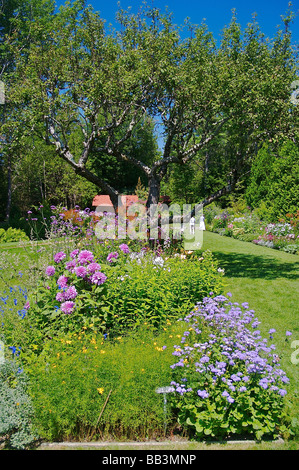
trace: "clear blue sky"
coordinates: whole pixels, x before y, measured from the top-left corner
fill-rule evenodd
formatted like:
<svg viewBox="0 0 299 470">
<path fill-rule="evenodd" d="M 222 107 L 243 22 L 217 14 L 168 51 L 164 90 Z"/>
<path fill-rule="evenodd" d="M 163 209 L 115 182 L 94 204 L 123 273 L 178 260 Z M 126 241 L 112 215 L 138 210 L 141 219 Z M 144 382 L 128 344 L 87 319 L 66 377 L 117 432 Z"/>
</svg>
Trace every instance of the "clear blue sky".
<svg viewBox="0 0 299 470">
<path fill-rule="evenodd" d="M 252 14 L 256 12 L 258 22 L 262 30 L 268 37 L 273 38 L 276 32 L 277 25 L 281 24 L 281 15 L 287 11 L 289 0 L 186 0 L 147 0 L 148 4 L 158 8 L 164 13 L 166 5 L 173 14 L 174 22 L 179 25 L 182 25 L 186 17 L 190 18 L 191 23 L 196 24 L 200 24 L 204 18 L 209 30 L 212 31 L 215 39 L 219 39 L 221 31 L 225 25 L 229 24 L 232 14 L 232 9 L 235 8 L 237 13 L 237 18 L 243 29 L 252 18 Z M 87 3 L 93 6 L 94 10 L 100 12 L 101 17 L 109 23 L 115 24 L 115 14 L 118 8 L 118 0 L 87 0 Z M 293 38 L 293 42 L 298 44 L 299 40 L 299 0 L 292 0 L 293 11 L 297 12 L 298 16 L 292 26 Z M 142 0 L 120 0 L 120 4 L 123 9 L 127 9 L 130 5 L 132 8 L 132 12 L 137 13 L 139 8 L 142 4 Z M 55 0 L 58 6 L 65 3 L 63 0 Z"/>
</svg>

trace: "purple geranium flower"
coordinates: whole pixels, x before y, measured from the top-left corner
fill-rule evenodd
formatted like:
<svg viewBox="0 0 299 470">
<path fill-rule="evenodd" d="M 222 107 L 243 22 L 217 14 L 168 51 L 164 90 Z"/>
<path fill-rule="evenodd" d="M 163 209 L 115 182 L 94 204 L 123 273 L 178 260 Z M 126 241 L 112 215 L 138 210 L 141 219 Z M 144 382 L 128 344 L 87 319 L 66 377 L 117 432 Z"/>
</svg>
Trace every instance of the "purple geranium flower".
<svg viewBox="0 0 299 470">
<path fill-rule="evenodd" d="M 74 286 L 70 286 L 66 291 L 64 294 L 66 300 L 68 300 L 75 299 L 78 294 L 76 288 Z"/>
<path fill-rule="evenodd" d="M 73 259 L 78 255 L 79 251 L 79 249 L 77 249 L 73 250 L 70 254 L 70 257 Z"/>
<path fill-rule="evenodd" d="M 64 302 L 66 300 L 64 292 L 58 292 L 56 295 L 56 300 L 60 302 Z"/>
<path fill-rule="evenodd" d="M 66 269 L 70 271 L 70 272 L 74 272 L 74 268 L 76 267 L 76 259 L 75 261 L 74 259 L 66 263 Z"/>
</svg>

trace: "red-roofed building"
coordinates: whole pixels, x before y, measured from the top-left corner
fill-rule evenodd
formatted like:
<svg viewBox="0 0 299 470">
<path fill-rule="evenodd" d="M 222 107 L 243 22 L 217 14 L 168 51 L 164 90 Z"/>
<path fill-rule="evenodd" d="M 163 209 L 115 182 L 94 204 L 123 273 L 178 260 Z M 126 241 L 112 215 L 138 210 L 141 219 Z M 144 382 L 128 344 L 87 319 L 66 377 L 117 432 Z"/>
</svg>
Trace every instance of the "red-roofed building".
<svg viewBox="0 0 299 470">
<path fill-rule="evenodd" d="M 93 198 L 92 206 L 96 209 L 95 210 L 96 212 L 100 212 L 100 213 L 113 211 L 113 205 L 112 203 L 109 195 L 98 195 Z M 121 195 L 121 200 L 122 204 L 127 206 L 128 207 L 134 203 L 137 203 L 144 204 L 144 201 L 139 200 L 139 199 L 137 195 Z"/>
</svg>

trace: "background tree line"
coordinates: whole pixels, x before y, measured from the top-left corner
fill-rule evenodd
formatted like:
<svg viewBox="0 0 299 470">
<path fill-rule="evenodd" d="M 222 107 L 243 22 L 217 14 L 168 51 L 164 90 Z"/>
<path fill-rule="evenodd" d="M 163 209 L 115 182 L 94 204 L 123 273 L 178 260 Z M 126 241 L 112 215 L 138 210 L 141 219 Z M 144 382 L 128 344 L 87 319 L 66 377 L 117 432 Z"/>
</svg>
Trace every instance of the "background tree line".
<svg viewBox="0 0 299 470">
<path fill-rule="evenodd" d="M 243 32 L 234 11 L 230 23 L 223 31 L 221 41 L 217 44 L 207 25 L 185 25 L 185 30 L 174 25 L 170 14 L 145 6 L 135 15 L 120 9 L 117 14 L 119 28 L 115 30 L 106 28 L 104 20 L 81 0 L 74 1 L 57 10 L 53 0 L 2 0 L 0 22 L 0 78 L 5 84 L 5 105 L 1 105 L 0 204 L 0 220 L 15 224 L 26 211 L 38 203 L 90 206 L 94 195 L 100 193 L 109 194 L 114 203 L 119 193 L 133 193 L 139 180 L 147 189 L 148 205 L 167 193 L 173 201 L 208 204 L 219 199 L 225 204 L 229 194 L 244 193 L 252 208 L 260 204 L 260 199 L 271 202 L 281 190 L 288 191 L 288 203 L 281 204 L 277 211 L 285 211 L 287 205 L 298 206 L 298 117 L 298 106 L 290 101 L 290 85 L 297 79 L 298 65 L 296 50 L 291 37 L 291 26 L 294 16 L 290 8 L 282 18 L 282 24 L 273 39 L 265 38 L 254 16 Z M 290 174 L 287 184 L 277 184 Z"/>
</svg>

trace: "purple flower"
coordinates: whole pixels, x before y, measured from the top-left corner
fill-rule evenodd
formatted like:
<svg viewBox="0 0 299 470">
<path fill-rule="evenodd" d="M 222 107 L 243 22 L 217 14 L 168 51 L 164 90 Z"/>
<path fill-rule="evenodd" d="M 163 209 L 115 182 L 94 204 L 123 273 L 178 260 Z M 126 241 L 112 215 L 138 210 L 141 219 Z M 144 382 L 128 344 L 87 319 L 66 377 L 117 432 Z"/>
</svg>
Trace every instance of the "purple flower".
<svg viewBox="0 0 299 470">
<path fill-rule="evenodd" d="M 226 398 L 229 403 L 233 403 L 235 401 L 230 395 L 227 391 L 224 391 L 222 394 L 223 397 L 227 397 Z"/>
<path fill-rule="evenodd" d="M 27 311 L 30 307 L 29 301 L 27 300 L 24 306 L 24 307 Z"/>
<path fill-rule="evenodd" d="M 91 281 L 93 284 L 100 285 L 102 284 L 106 281 L 107 277 L 104 273 L 100 272 L 95 272 L 91 277 Z"/>
<path fill-rule="evenodd" d="M 197 393 L 198 396 L 204 399 L 204 398 L 208 398 L 209 397 L 209 393 L 205 390 L 198 390 Z"/>
<path fill-rule="evenodd" d="M 66 258 L 66 254 L 63 252 L 58 252 L 58 253 L 54 255 L 54 261 L 57 263 L 61 262 L 62 260 Z"/>
<path fill-rule="evenodd" d="M 67 262 L 65 266 L 67 267 L 65 268 L 71 272 L 74 272 L 74 268 L 76 267 L 76 260 L 72 260 L 68 262 Z"/>
<path fill-rule="evenodd" d="M 208 360 L 210 360 L 208 356 L 202 356 L 200 360 L 201 363 L 205 363 L 210 361 Z"/>
<path fill-rule="evenodd" d="M 83 266 L 79 266 L 74 268 L 74 271 L 77 276 L 82 278 L 86 277 L 87 273 L 87 271 L 85 267 Z"/>
<path fill-rule="evenodd" d="M 287 392 L 285 389 L 279 389 L 278 392 L 279 395 L 284 396 L 288 393 Z"/>
<path fill-rule="evenodd" d="M 262 388 L 267 389 L 268 387 L 268 380 L 265 378 L 261 379 L 261 381 L 260 379 L 259 384 Z"/>
<path fill-rule="evenodd" d="M 93 261 L 94 260 L 94 256 L 93 253 L 87 250 L 82 250 L 78 255 L 78 261 L 83 264 L 86 264 Z"/>
<path fill-rule="evenodd" d="M 73 259 L 78 255 L 79 251 L 79 249 L 77 249 L 73 250 L 70 254 L 70 257 Z"/>
<path fill-rule="evenodd" d="M 55 267 L 53 266 L 49 266 L 47 267 L 45 272 L 47 276 L 53 276 L 55 273 Z"/>
<path fill-rule="evenodd" d="M 121 244 L 119 247 L 122 252 L 126 254 L 127 254 L 131 251 L 130 250 L 127 244 Z"/>
<path fill-rule="evenodd" d="M 286 336 L 291 336 L 292 334 L 292 332 L 288 331 L 286 331 Z"/>
<path fill-rule="evenodd" d="M 114 260 L 112 259 L 117 259 L 119 255 L 118 254 L 117 252 L 112 252 L 108 254 L 107 259 L 108 262 L 112 262 Z"/>
<path fill-rule="evenodd" d="M 75 299 L 78 294 L 76 288 L 74 286 L 70 286 L 64 294 L 66 300 L 68 300 Z"/>
<path fill-rule="evenodd" d="M 61 307 L 62 312 L 66 314 L 71 314 L 73 311 L 75 307 L 75 303 L 71 301 L 67 301 L 63 303 L 62 302 L 60 309 Z"/>
<path fill-rule="evenodd" d="M 66 300 L 64 292 L 58 292 L 56 295 L 56 300 L 60 302 L 64 302 Z"/>
<path fill-rule="evenodd" d="M 239 389 L 240 392 L 244 392 L 248 389 L 244 386 L 241 386 Z"/>
<path fill-rule="evenodd" d="M 101 269 L 101 267 L 98 263 L 94 262 L 93 262 L 91 263 L 87 266 L 87 268 L 88 272 L 92 274 Z"/>
<path fill-rule="evenodd" d="M 65 276 L 63 275 L 59 277 L 57 281 L 57 285 L 61 288 L 63 288 L 67 287 L 68 278 Z"/>
</svg>

